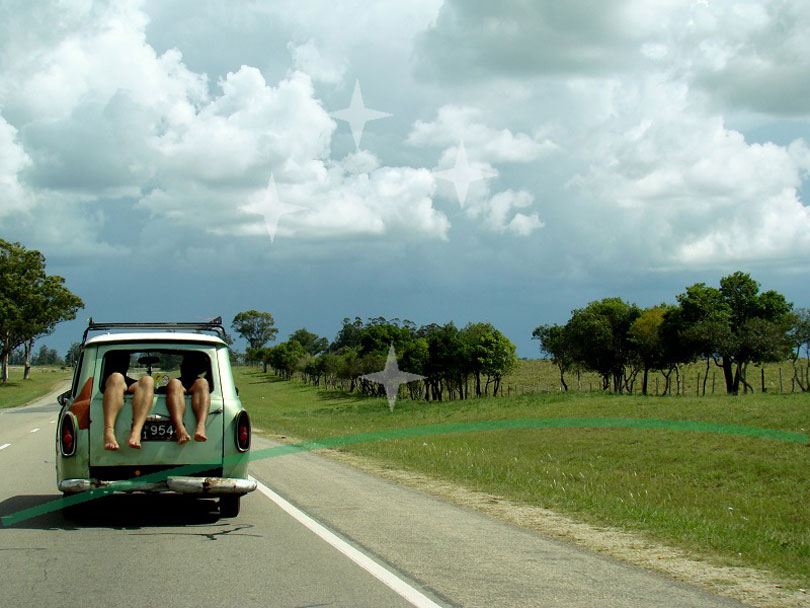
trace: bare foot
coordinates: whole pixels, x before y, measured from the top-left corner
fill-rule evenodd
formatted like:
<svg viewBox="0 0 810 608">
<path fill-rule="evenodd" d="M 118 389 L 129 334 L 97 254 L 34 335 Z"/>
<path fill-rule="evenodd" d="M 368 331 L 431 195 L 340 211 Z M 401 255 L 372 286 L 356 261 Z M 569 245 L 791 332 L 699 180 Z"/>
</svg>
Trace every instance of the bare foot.
<svg viewBox="0 0 810 608">
<path fill-rule="evenodd" d="M 181 445 L 191 440 L 191 437 L 185 428 L 182 424 L 176 426 L 177 444 Z"/>
<path fill-rule="evenodd" d="M 117 451 L 119 448 L 119 444 L 118 444 L 114 434 L 114 430 L 111 426 L 104 429 L 104 450 Z"/>
<path fill-rule="evenodd" d="M 198 427 L 195 432 L 194 436 L 194 440 L 197 441 L 202 442 L 207 441 L 207 435 L 206 437 L 204 430 L 204 426 L 202 429 Z"/>
<path fill-rule="evenodd" d="M 141 435 L 140 431 L 136 432 L 133 430 L 128 440 L 129 447 L 136 449 L 141 449 L 140 436 Z"/>
</svg>

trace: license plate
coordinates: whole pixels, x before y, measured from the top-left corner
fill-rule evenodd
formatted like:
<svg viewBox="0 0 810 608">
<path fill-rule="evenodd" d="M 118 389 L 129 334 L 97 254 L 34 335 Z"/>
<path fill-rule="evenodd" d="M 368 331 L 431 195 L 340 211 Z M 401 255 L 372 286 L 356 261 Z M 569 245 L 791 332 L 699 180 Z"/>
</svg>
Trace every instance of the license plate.
<svg viewBox="0 0 810 608">
<path fill-rule="evenodd" d="M 147 421 L 143 428 L 141 435 L 141 441 L 172 441 L 176 440 L 176 435 L 174 426 L 171 421 Z"/>
</svg>

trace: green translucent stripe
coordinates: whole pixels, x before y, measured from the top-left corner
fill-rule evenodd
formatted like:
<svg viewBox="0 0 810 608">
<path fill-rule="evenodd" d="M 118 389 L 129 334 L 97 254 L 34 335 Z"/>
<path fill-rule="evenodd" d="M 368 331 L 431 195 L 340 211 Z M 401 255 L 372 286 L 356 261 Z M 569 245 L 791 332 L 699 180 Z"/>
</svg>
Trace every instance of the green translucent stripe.
<svg viewBox="0 0 810 608">
<path fill-rule="evenodd" d="M 559 428 L 618 428 L 687 431 L 733 435 L 806 444 L 810 439 L 808 434 L 796 432 L 747 426 L 681 420 L 608 418 L 551 418 L 547 419 L 523 419 L 493 420 L 420 426 L 400 429 L 393 429 L 348 435 L 273 447 L 251 452 L 249 457 L 251 461 L 310 451 L 386 440 L 488 431 Z M 135 489 L 146 484 L 164 481 L 169 477 L 193 475 L 220 465 L 214 463 L 187 465 L 126 480 L 113 482 L 104 487 L 61 498 L 2 517 L 2 525 L 9 526 L 40 515 L 108 495 L 114 492 Z M 225 467 L 244 458 L 242 453 L 224 458 Z"/>
</svg>

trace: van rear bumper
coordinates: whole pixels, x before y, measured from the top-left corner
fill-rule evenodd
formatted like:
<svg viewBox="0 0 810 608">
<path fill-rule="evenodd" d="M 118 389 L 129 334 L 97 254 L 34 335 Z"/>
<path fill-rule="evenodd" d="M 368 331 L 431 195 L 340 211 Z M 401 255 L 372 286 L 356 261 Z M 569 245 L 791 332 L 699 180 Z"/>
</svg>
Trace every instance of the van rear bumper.
<svg viewBox="0 0 810 608">
<path fill-rule="evenodd" d="M 103 488 L 112 492 L 173 492 L 187 494 L 209 495 L 213 496 L 231 494 L 241 495 L 256 490 L 256 481 L 238 478 L 212 477 L 195 477 L 175 476 L 156 482 L 140 483 L 136 480 L 112 481 L 93 479 L 68 479 L 60 481 L 58 485 L 60 491 L 67 494 L 78 493 Z"/>
</svg>

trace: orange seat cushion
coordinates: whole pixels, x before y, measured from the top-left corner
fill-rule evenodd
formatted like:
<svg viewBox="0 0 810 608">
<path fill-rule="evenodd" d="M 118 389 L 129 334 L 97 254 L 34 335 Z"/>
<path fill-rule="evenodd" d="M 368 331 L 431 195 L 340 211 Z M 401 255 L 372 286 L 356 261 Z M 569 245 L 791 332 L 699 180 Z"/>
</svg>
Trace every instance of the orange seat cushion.
<svg viewBox="0 0 810 608">
<path fill-rule="evenodd" d="M 89 428 L 90 416 L 89 416 L 91 392 L 92 392 L 93 377 L 90 377 L 87 381 L 68 410 L 76 416 L 79 425 L 79 429 L 85 429 Z"/>
</svg>

